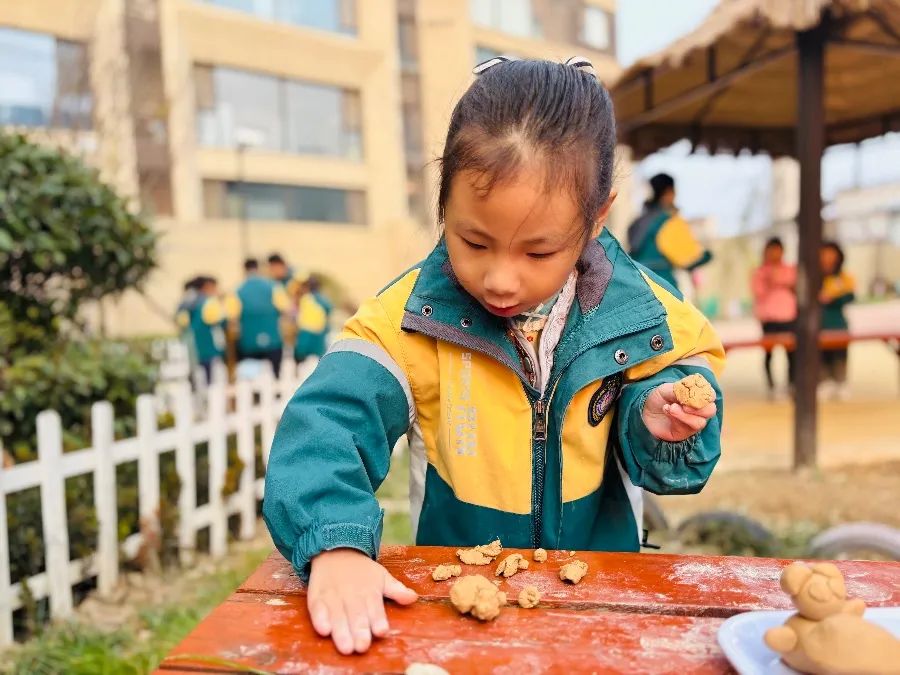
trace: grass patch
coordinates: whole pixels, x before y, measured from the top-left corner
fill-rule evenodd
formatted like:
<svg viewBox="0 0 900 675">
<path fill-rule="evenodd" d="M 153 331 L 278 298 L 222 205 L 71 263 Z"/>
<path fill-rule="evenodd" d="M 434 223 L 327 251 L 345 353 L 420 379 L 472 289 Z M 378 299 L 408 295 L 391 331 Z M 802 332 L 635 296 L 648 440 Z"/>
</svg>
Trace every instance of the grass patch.
<svg viewBox="0 0 900 675">
<path fill-rule="evenodd" d="M 137 625 L 110 632 L 104 632 L 80 622 L 74 621 L 47 628 L 38 637 L 0 657 L 0 672 L 4 675 L 55 675 L 59 673 L 74 675 L 142 675 L 153 672 L 169 651 L 176 645 L 215 607 L 225 600 L 244 579 L 263 561 L 270 551 L 266 548 L 245 553 L 220 572 L 185 585 L 185 592 L 176 604 L 146 607 L 139 614 Z"/>
<path fill-rule="evenodd" d="M 388 474 L 376 494 L 385 511 L 382 543 L 388 545 L 409 545 L 413 543 L 413 539 L 409 514 L 409 450 L 405 450 L 394 457 Z"/>
<path fill-rule="evenodd" d="M 404 449 L 392 458 L 391 466 L 387 476 L 377 491 L 376 496 L 380 500 L 402 500 L 408 502 L 409 490 L 409 451 Z"/>
</svg>

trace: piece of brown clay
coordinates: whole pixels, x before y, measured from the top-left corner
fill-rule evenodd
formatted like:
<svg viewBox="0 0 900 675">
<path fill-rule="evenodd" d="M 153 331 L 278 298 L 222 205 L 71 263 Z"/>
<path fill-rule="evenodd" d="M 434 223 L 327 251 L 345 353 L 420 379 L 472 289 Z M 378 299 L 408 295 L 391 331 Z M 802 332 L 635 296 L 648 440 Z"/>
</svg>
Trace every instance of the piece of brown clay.
<svg viewBox="0 0 900 675">
<path fill-rule="evenodd" d="M 847 600 L 845 582 L 838 568 L 830 563 L 821 563 L 810 566 L 796 561 L 785 569 L 781 578 L 781 588 L 789 594 L 798 611 L 781 626 L 768 630 L 764 637 L 765 643 L 780 655 L 785 663 L 798 671 L 815 675 L 900 675 L 900 641 L 882 628 L 863 619 L 865 605 L 861 599 Z"/>
<path fill-rule="evenodd" d="M 559 576 L 561 580 L 570 582 L 576 584 L 580 582 L 583 577 L 587 574 L 588 570 L 587 564 L 579 560 L 575 560 L 562 566 L 559 571 Z"/>
<path fill-rule="evenodd" d="M 469 565 L 487 565 L 493 562 L 494 558 L 480 551 L 476 548 L 471 549 L 463 549 L 457 550 L 457 555 L 462 563 Z"/>
<path fill-rule="evenodd" d="M 533 556 L 534 561 L 540 563 L 546 562 L 548 555 L 546 550 L 542 548 L 539 548 L 534 551 Z"/>
<path fill-rule="evenodd" d="M 450 564 L 440 564 L 432 571 L 432 577 L 434 581 L 443 581 L 453 577 L 459 577 L 462 569 L 460 565 Z"/>
<path fill-rule="evenodd" d="M 470 549 L 463 549 L 457 550 L 457 555 L 462 563 L 469 565 L 487 565 L 493 562 L 495 558 L 499 556 L 502 551 L 502 544 L 498 538 L 489 544 L 476 546 Z"/>
<path fill-rule="evenodd" d="M 521 607 L 527 609 L 533 608 L 538 605 L 541 595 L 539 590 L 534 586 L 525 586 L 520 592 L 518 598 L 518 602 Z"/>
<path fill-rule="evenodd" d="M 511 577 L 521 569 L 527 569 L 529 564 L 527 560 L 520 554 L 511 554 L 500 563 L 495 572 L 495 576 L 503 576 L 507 578 Z"/>
<path fill-rule="evenodd" d="M 476 546 L 475 548 L 485 554 L 494 558 L 498 557 L 502 552 L 503 548 L 500 539 L 497 539 L 488 544 Z"/>
<path fill-rule="evenodd" d="M 674 395 L 680 405 L 696 409 L 700 409 L 711 403 L 715 402 L 716 398 L 715 391 L 708 381 L 700 374 L 694 374 L 686 377 L 674 384 Z"/>
<path fill-rule="evenodd" d="M 506 604 L 506 594 L 498 590 L 496 586 L 483 576 L 479 575 L 468 575 L 457 580 L 451 588 L 450 599 L 454 607 L 462 614 L 469 614 L 478 619 L 484 621 L 492 620 L 499 615 L 501 607 Z"/>
</svg>

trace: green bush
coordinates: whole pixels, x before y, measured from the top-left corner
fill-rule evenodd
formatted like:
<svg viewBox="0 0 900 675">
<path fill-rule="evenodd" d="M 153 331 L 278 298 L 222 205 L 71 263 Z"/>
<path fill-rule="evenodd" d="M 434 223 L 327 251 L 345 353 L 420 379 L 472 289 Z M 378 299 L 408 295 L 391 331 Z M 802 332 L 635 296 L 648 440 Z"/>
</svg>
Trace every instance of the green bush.
<svg viewBox="0 0 900 675">
<path fill-rule="evenodd" d="M 116 418 L 114 434 L 119 438 L 134 435 L 136 396 L 153 391 L 158 371 L 146 341 L 97 341 L 87 338 L 79 313 L 86 301 L 96 301 L 140 286 L 155 265 L 157 236 L 148 223 L 77 157 L 30 142 L 25 136 L 0 133 L 0 441 L 7 455 L 6 461 L 23 462 L 36 459 L 36 419 L 41 410 L 54 409 L 61 415 L 64 452 L 91 446 L 90 405 L 103 399 L 112 402 Z M 14 581 L 41 571 L 44 564 L 39 489 L 33 488 L 7 497 L 12 577 Z M 81 557 L 96 548 L 97 523 L 93 507 L 92 475 L 70 477 L 65 485 L 71 557 Z M 129 533 L 137 528 L 137 510 L 130 497 L 137 485 L 136 468 L 119 467 L 119 509 Z"/>
<path fill-rule="evenodd" d="M 85 301 L 103 298 L 140 285 L 154 267 L 157 236 L 148 223 L 129 209 L 128 203 L 77 158 L 61 151 L 30 142 L 25 136 L 0 133 L 0 295 L 16 322 L 31 325 L 13 346 L 32 353 L 44 350 L 50 341 L 70 324 L 77 324 L 79 309 Z"/>
</svg>

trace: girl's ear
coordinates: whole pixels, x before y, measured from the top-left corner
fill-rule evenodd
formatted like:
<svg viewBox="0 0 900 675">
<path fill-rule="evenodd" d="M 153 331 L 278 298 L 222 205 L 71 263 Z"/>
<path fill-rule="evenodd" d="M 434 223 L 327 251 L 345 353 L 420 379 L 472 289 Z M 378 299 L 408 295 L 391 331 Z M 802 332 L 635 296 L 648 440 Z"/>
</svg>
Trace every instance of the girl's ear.
<svg viewBox="0 0 900 675">
<path fill-rule="evenodd" d="M 609 197 L 605 203 L 600 207 L 594 220 L 594 224 L 591 236 L 592 239 L 596 238 L 602 230 L 609 215 L 612 206 L 617 196 L 617 190 L 612 189 Z"/>
</svg>

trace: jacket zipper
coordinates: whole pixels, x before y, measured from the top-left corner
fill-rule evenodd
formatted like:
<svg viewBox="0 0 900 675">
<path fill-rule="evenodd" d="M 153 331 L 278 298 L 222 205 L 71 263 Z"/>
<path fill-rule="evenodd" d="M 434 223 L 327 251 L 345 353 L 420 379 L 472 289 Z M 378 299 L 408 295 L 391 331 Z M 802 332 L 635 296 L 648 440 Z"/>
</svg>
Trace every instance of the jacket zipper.
<svg viewBox="0 0 900 675">
<path fill-rule="evenodd" d="M 558 374 L 548 397 L 544 400 L 543 395 L 534 402 L 533 409 L 532 445 L 534 474 L 534 486 L 532 498 L 532 538 L 533 548 L 540 548 L 543 518 L 543 503 L 546 477 L 547 455 L 547 434 L 549 423 L 550 404 L 560 378 Z"/>
</svg>

